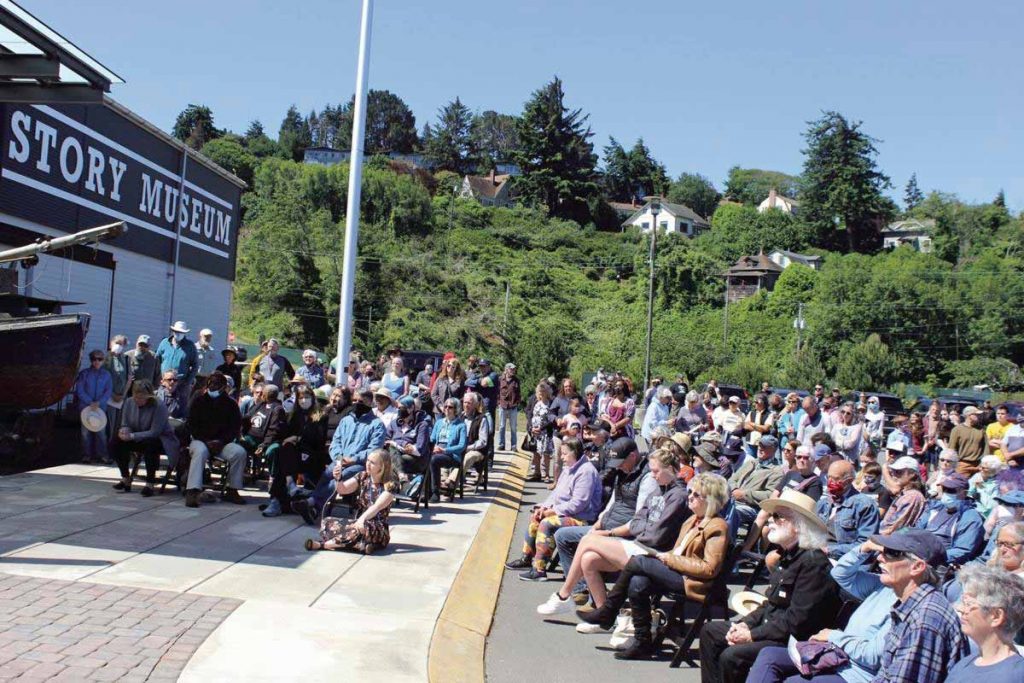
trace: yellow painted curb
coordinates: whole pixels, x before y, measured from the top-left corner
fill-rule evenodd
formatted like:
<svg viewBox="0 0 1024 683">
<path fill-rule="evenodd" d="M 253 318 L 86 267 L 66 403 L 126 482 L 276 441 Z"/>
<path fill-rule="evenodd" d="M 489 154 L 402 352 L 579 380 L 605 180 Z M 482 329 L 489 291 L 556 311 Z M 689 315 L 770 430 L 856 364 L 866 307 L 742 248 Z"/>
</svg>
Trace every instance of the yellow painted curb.
<svg viewBox="0 0 1024 683">
<path fill-rule="evenodd" d="M 454 582 L 435 626 L 428 653 L 428 678 L 431 683 L 484 683 L 484 656 L 486 641 L 492 622 L 504 569 L 504 561 L 515 525 L 530 460 L 529 455 L 517 452 L 510 457 L 509 465 Z"/>
</svg>

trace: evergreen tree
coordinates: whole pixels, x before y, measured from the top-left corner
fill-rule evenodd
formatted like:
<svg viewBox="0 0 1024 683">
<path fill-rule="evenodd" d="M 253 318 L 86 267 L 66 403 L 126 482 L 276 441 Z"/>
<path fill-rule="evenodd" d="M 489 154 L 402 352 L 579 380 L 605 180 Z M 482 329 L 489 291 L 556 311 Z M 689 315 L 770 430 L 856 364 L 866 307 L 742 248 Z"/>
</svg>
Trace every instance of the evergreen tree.
<svg viewBox="0 0 1024 683">
<path fill-rule="evenodd" d="M 279 131 L 278 142 L 284 157 L 296 161 L 301 161 L 306 148 L 312 146 L 312 135 L 307 122 L 298 111 L 296 107 L 292 104 L 281 124 Z"/>
<path fill-rule="evenodd" d="M 877 169 L 875 140 L 860 130 L 861 122 L 848 122 L 839 112 L 829 111 L 818 120 L 811 122 L 805 136 L 808 144 L 803 176 L 801 218 L 816 230 L 821 237 L 835 241 L 837 227 L 845 231 L 845 247 L 849 252 L 871 250 L 878 247 L 881 224 L 890 217 L 892 202 L 883 196 L 882 191 L 891 186 L 889 178 Z"/>
<path fill-rule="evenodd" d="M 905 208 L 908 213 L 917 207 L 924 200 L 924 196 L 918 186 L 916 177 L 916 173 L 913 173 L 907 183 L 905 188 L 904 197 Z"/>
<path fill-rule="evenodd" d="M 419 145 L 415 117 L 410 109 L 400 97 L 386 90 L 376 90 L 371 89 L 367 96 L 364 150 L 366 155 L 393 153 L 412 153 Z M 351 148 L 351 135 L 354 112 L 354 96 L 347 104 L 339 106 L 336 111 L 337 123 L 333 146 L 342 149 Z"/>
<path fill-rule="evenodd" d="M 561 80 L 557 78 L 535 92 L 525 105 L 523 114 L 518 123 L 519 147 L 513 158 L 523 171 L 517 180 L 517 187 L 524 197 L 546 206 L 550 215 L 569 218 L 582 222 L 589 218 L 588 200 L 596 196 L 599 190 L 595 168 L 597 159 L 590 141 L 593 133 L 586 124 L 588 117 L 579 109 L 569 111 L 564 104 L 564 92 Z"/>
<path fill-rule="evenodd" d="M 218 130 L 214 125 L 212 110 L 204 105 L 189 104 L 177 117 L 172 132 L 175 137 L 185 142 L 194 149 L 199 150 L 209 141 L 223 135 L 223 131 Z"/>
<path fill-rule="evenodd" d="M 439 110 L 437 124 L 432 129 L 428 124 L 424 129 L 424 149 L 426 158 L 434 164 L 436 170 L 447 170 L 461 175 L 472 171 L 475 166 L 476 151 L 472 135 L 472 126 L 473 118 L 469 109 L 457 97 Z"/>
<path fill-rule="evenodd" d="M 669 188 L 667 195 L 669 201 L 687 206 L 703 217 L 710 219 L 718 205 L 721 196 L 709 179 L 699 174 L 683 173 Z"/>
<path fill-rule="evenodd" d="M 603 148 L 604 165 L 603 176 L 603 183 L 605 192 L 612 201 L 628 202 L 636 193 L 636 189 L 632 184 L 632 180 L 630 176 L 630 163 L 629 155 L 614 137 L 609 137 L 609 144 Z"/>
<path fill-rule="evenodd" d="M 1004 190 L 1000 189 L 997 194 L 993 202 L 994 205 L 1001 208 L 1006 208 L 1006 200 Z"/>
<path fill-rule="evenodd" d="M 649 149 L 645 146 L 642 139 L 638 139 L 633 148 L 627 152 L 614 138 L 610 138 L 609 145 L 604 148 L 605 167 L 604 172 L 604 184 L 607 195 L 613 200 L 625 202 L 651 195 L 664 195 L 667 191 L 669 184 L 665 167 L 651 156 Z"/>
<path fill-rule="evenodd" d="M 655 160 L 641 138 L 639 138 L 629 153 L 629 172 L 632 180 L 635 184 L 635 189 L 640 197 L 652 195 L 663 195 L 668 191 L 669 181 L 664 165 Z"/>
<path fill-rule="evenodd" d="M 250 124 L 243 137 L 242 142 L 252 155 L 259 159 L 277 155 L 281 151 L 276 142 L 269 138 L 266 134 L 262 123 L 258 120 L 253 120 Z"/>
<path fill-rule="evenodd" d="M 728 199 L 755 207 L 768 197 L 771 190 L 775 189 L 781 195 L 794 199 L 798 198 L 800 187 L 800 178 L 782 172 L 759 169 L 747 169 L 735 166 L 729 170 L 725 186 L 724 194 Z"/>
<path fill-rule="evenodd" d="M 518 146 L 517 117 L 488 110 L 474 117 L 472 128 L 473 144 L 480 158 L 481 171 L 490 171 L 499 163 L 511 161 L 514 153 Z"/>
</svg>

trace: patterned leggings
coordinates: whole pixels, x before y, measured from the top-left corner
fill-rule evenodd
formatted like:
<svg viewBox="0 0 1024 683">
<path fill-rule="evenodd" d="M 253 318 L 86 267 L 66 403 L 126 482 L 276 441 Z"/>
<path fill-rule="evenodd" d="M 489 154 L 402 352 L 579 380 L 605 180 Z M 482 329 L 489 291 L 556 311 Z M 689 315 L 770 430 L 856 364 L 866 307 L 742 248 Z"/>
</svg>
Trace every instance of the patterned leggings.
<svg viewBox="0 0 1024 683">
<path fill-rule="evenodd" d="M 538 522 L 531 520 L 526 534 L 523 551 L 523 555 L 533 559 L 533 567 L 538 571 L 546 571 L 548 563 L 556 549 L 554 538 L 554 533 L 558 528 L 584 526 L 588 523 L 574 518 L 552 514 Z"/>
</svg>

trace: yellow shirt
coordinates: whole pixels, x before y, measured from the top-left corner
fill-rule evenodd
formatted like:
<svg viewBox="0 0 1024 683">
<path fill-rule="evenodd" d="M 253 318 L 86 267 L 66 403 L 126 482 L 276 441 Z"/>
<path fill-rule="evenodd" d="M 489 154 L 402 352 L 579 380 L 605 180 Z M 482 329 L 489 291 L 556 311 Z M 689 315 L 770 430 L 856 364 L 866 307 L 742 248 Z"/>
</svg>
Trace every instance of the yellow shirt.
<svg viewBox="0 0 1024 683">
<path fill-rule="evenodd" d="M 1002 441 L 1006 432 L 1010 427 L 1012 423 L 1007 423 L 1006 425 L 1002 425 L 997 421 L 990 424 L 986 427 L 986 440 L 988 441 L 995 440 Z M 998 457 L 1001 461 L 1005 462 L 1006 460 L 1004 455 L 1000 449 L 995 449 L 992 454 Z"/>
</svg>

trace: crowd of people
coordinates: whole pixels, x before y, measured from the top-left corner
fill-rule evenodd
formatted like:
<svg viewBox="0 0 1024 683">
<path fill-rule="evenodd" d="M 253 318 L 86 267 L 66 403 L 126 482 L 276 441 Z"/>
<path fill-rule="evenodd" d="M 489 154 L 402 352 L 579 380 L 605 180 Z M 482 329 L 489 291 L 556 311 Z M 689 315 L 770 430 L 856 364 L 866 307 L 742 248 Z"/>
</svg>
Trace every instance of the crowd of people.
<svg viewBox="0 0 1024 683">
<path fill-rule="evenodd" d="M 155 496 L 163 458 L 167 467 L 163 480 L 183 490 L 185 506 L 200 507 L 218 469 L 222 499 L 233 504 L 246 505 L 245 485 L 266 478 L 269 500 L 260 507 L 265 518 L 294 513 L 320 530 L 306 545 L 309 550 L 348 550 L 369 554 L 383 550 L 389 543 L 388 512 L 402 495 L 438 503 L 444 495 L 453 501 L 466 478 L 482 477 L 495 446 L 504 449 L 507 424 L 515 441 L 517 409 L 521 399 L 516 366 L 508 362 L 499 375 L 486 358 L 468 357 L 466 369 L 453 352 L 444 355 L 437 369 L 431 363 L 414 373 L 407 370 L 401 349 L 393 349 L 373 363 L 352 352 L 345 381 L 338 382 L 336 362 L 323 363 L 312 349 L 304 350 L 298 369 L 281 353 L 278 341 L 269 338 L 250 362 L 241 364 L 237 347 L 213 348 L 211 330 L 203 329 L 195 343 L 185 322 L 177 321 L 155 345 L 147 335 L 140 335 L 132 349 L 123 335 L 114 336 L 108 349 L 89 352 L 90 365 L 79 373 L 73 392 L 81 423 L 83 462 L 118 465 L 120 476 L 113 489 L 129 494 L 140 462 L 147 468 L 141 496 Z M 338 501 L 348 502 L 355 519 L 331 516 Z"/>
<path fill-rule="evenodd" d="M 525 581 L 545 581 L 561 566 L 561 584 L 537 610 L 542 617 L 576 612 L 579 633 L 607 633 L 619 659 L 652 658 L 665 635 L 658 602 L 665 598 L 701 604 L 728 598 L 711 590 L 745 566 L 767 583 L 760 595 L 733 603 L 739 619 L 704 623 L 698 638 L 702 681 L 940 682 L 986 676 L 991 683 L 1024 680 L 1024 494 L 1024 420 L 1012 405 L 954 408 L 932 400 L 925 413 L 886 416 L 876 395 L 863 394 L 844 401 L 840 392 L 777 393 L 765 384 L 744 410 L 745 398 L 712 382 L 697 392 L 680 379 L 672 386 L 653 386 L 637 397 L 628 376 L 599 374 L 580 394 L 572 379 L 540 381 L 526 407 L 529 429 L 521 447 L 532 453 L 531 480 L 551 481 L 546 499 L 532 509 L 521 553 L 505 565 Z"/>
</svg>

